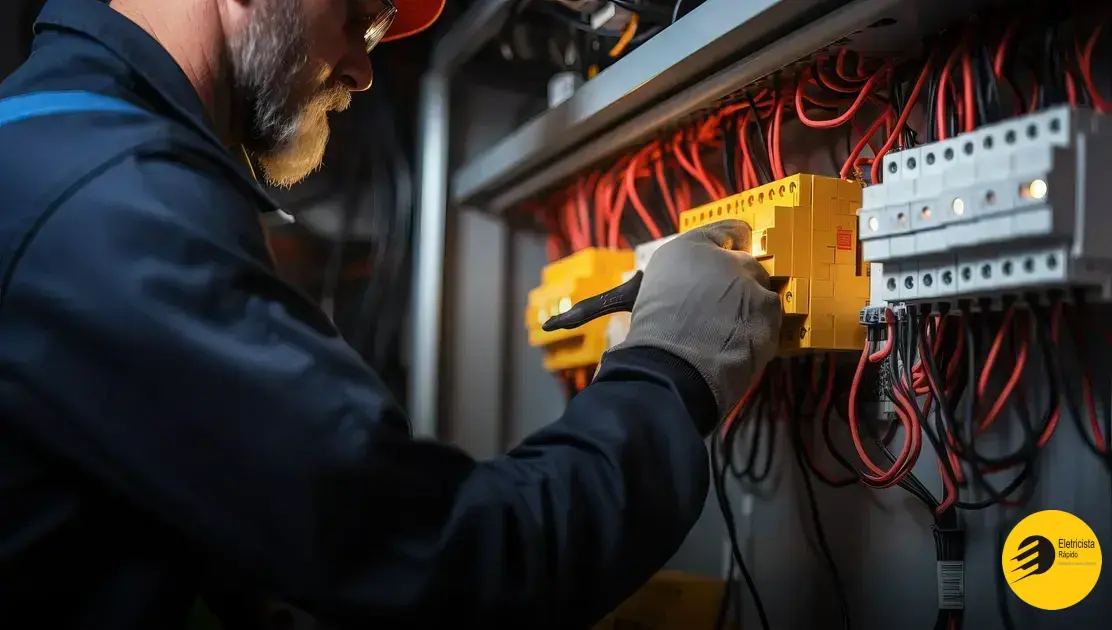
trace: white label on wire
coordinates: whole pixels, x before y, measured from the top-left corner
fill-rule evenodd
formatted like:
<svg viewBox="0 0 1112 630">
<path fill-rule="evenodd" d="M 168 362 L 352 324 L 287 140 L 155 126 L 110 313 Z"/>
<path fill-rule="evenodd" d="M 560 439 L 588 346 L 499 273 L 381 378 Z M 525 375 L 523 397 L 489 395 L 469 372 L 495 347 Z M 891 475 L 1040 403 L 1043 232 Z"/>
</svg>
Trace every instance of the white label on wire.
<svg viewBox="0 0 1112 630">
<path fill-rule="evenodd" d="M 555 75 L 550 79 L 548 88 L 549 108 L 555 108 L 557 107 L 572 97 L 578 88 L 579 82 L 576 74 L 572 72 L 563 72 Z"/>
<path fill-rule="evenodd" d="M 939 610 L 964 610 L 964 561 L 937 561 L 938 606 Z"/>
<path fill-rule="evenodd" d="M 753 513 L 754 501 L 752 494 L 744 494 L 741 499 L 740 508 L 740 512 L 743 517 L 748 517 Z"/>
<path fill-rule="evenodd" d="M 592 29 L 598 31 L 617 15 L 617 7 L 611 3 L 608 2 L 592 15 L 590 19 Z"/>
</svg>

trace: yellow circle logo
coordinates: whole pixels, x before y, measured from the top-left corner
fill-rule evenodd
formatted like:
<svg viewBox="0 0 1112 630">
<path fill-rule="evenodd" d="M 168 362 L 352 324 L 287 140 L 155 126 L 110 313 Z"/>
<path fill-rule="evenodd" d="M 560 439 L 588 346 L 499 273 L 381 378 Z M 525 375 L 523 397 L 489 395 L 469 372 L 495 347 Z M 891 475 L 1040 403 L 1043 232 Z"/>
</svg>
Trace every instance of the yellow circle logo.
<svg viewBox="0 0 1112 630">
<path fill-rule="evenodd" d="M 1014 527 L 1005 542 L 1002 554 L 1002 568 L 1008 584 L 1017 596 L 1029 605 L 1046 610 L 1058 610 L 1068 608 L 1082 601 L 1091 591 L 1099 579 L 1102 561 L 1100 545 L 1092 529 L 1078 517 L 1063 511 L 1047 510 L 1027 516 Z"/>
</svg>

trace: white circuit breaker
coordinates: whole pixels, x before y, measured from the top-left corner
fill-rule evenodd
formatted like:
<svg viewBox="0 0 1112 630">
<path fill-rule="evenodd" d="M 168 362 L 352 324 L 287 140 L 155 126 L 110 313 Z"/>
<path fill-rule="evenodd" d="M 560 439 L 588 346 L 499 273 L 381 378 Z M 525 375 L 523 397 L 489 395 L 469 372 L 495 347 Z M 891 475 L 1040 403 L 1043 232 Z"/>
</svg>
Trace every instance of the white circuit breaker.
<svg viewBox="0 0 1112 630">
<path fill-rule="evenodd" d="M 638 271 L 644 271 L 653 254 L 664 244 L 674 239 L 677 235 L 672 235 L 639 245 L 634 249 L 635 263 L 635 270 L 624 275 L 623 282 L 628 280 Z M 631 319 L 631 313 L 618 313 L 611 315 L 607 328 L 607 347 L 612 347 L 624 341 L 628 332 Z"/>
<path fill-rule="evenodd" d="M 1112 125 L 1106 116 L 1062 107 L 992 125 L 950 139 L 887 155 L 883 162 L 883 183 L 865 188 L 858 222 L 863 258 L 874 265 L 870 302 L 932 302 L 987 297 L 1070 287 L 1097 288 L 1105 299 L 1112 298 L 1112 212 L 1106 207 L 1112 200 Z"/>
</svg>

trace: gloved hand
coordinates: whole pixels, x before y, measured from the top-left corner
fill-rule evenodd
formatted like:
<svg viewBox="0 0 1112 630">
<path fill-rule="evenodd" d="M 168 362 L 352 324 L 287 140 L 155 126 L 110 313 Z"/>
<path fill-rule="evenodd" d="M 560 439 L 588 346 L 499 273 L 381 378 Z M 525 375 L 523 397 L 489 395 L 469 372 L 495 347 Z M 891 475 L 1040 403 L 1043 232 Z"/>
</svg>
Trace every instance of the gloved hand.
<svg viewBox="0 0 1112 630">
<path fill-rule="evenodd" d="M 775 356 L 782 318 L 779 296 L 770 290 L 768 273 L 751 255 L 740 250 L 750 249 L 751 229 L 743 221 L 729 220 L 715 223 L 679 236 L 659 249 L 649 262 L 634 306 L 628 336 L 617 348 L 652 347 L 666 351 L 686 361 L 702 375 L 715 397 L 720 421 L 736 405 L 758 372 Z"/>
</svg>

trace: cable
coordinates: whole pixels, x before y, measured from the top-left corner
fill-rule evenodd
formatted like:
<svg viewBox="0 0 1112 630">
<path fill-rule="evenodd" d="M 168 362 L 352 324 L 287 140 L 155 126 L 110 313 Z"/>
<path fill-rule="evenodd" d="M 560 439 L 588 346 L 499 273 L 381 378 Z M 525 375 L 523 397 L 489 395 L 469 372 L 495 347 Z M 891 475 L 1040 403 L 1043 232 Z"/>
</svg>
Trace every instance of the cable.
<svg viewBox="0 0 1112 630">
<path fill-rule="evenodd" d="M 684 0 L 677 0 L 673 9 L 672 20 L 673 25 L 681 17 L 680 13 L 682 7 L 684 3 Z"/>
<path fill-rule="evenodd" d="M 731 554 L 734 562 L 741 573 L 757 611 L 762 630 L 770 630 L 770 624 L 760 595 L 747 566 L 742 557 L 732 507 L 726 494 L 725 483 L 726 467 L 721 466 L 719 451 L 721 447 L 720 438 L 716 432 L 716 436 L 712 441 L 711 449 L 712 469 L 715 473 L 715 492 L 724 521 L 726 525 L 731 548 Z M 715 445 L 716 440 L 719 444 Z"/>
<path fill-rule="evenodd" d="M 791 396 L 791 370 L 789 362 L 784 368 L 786 384 L 786 393 L 790 396 L 788 404 L 792 409 L 788 421 L 798 429 L 790 432 L 796 463 L 802 479 L 809 506 L 811 519 L 820 551 L 829 572 L 838 604 L 844 630 L 849 630 L 851 625 L 848 600 L 839 570 L 833 557 L 833 553 L 828 543 L 811 478 L 803 457 L 804 448 L 798 431 L 800 410 L 802 405 L 802 396 Z"/>
<path fill-rule="evenodd" d="M 617 43 L 611 48 L 608 54 L 612 58 L 616 58 L 622 54 L 630 44 L 637 32 L 640 17 L 636 12 L 631 15 L 628 23 Z"/>
</svg>

